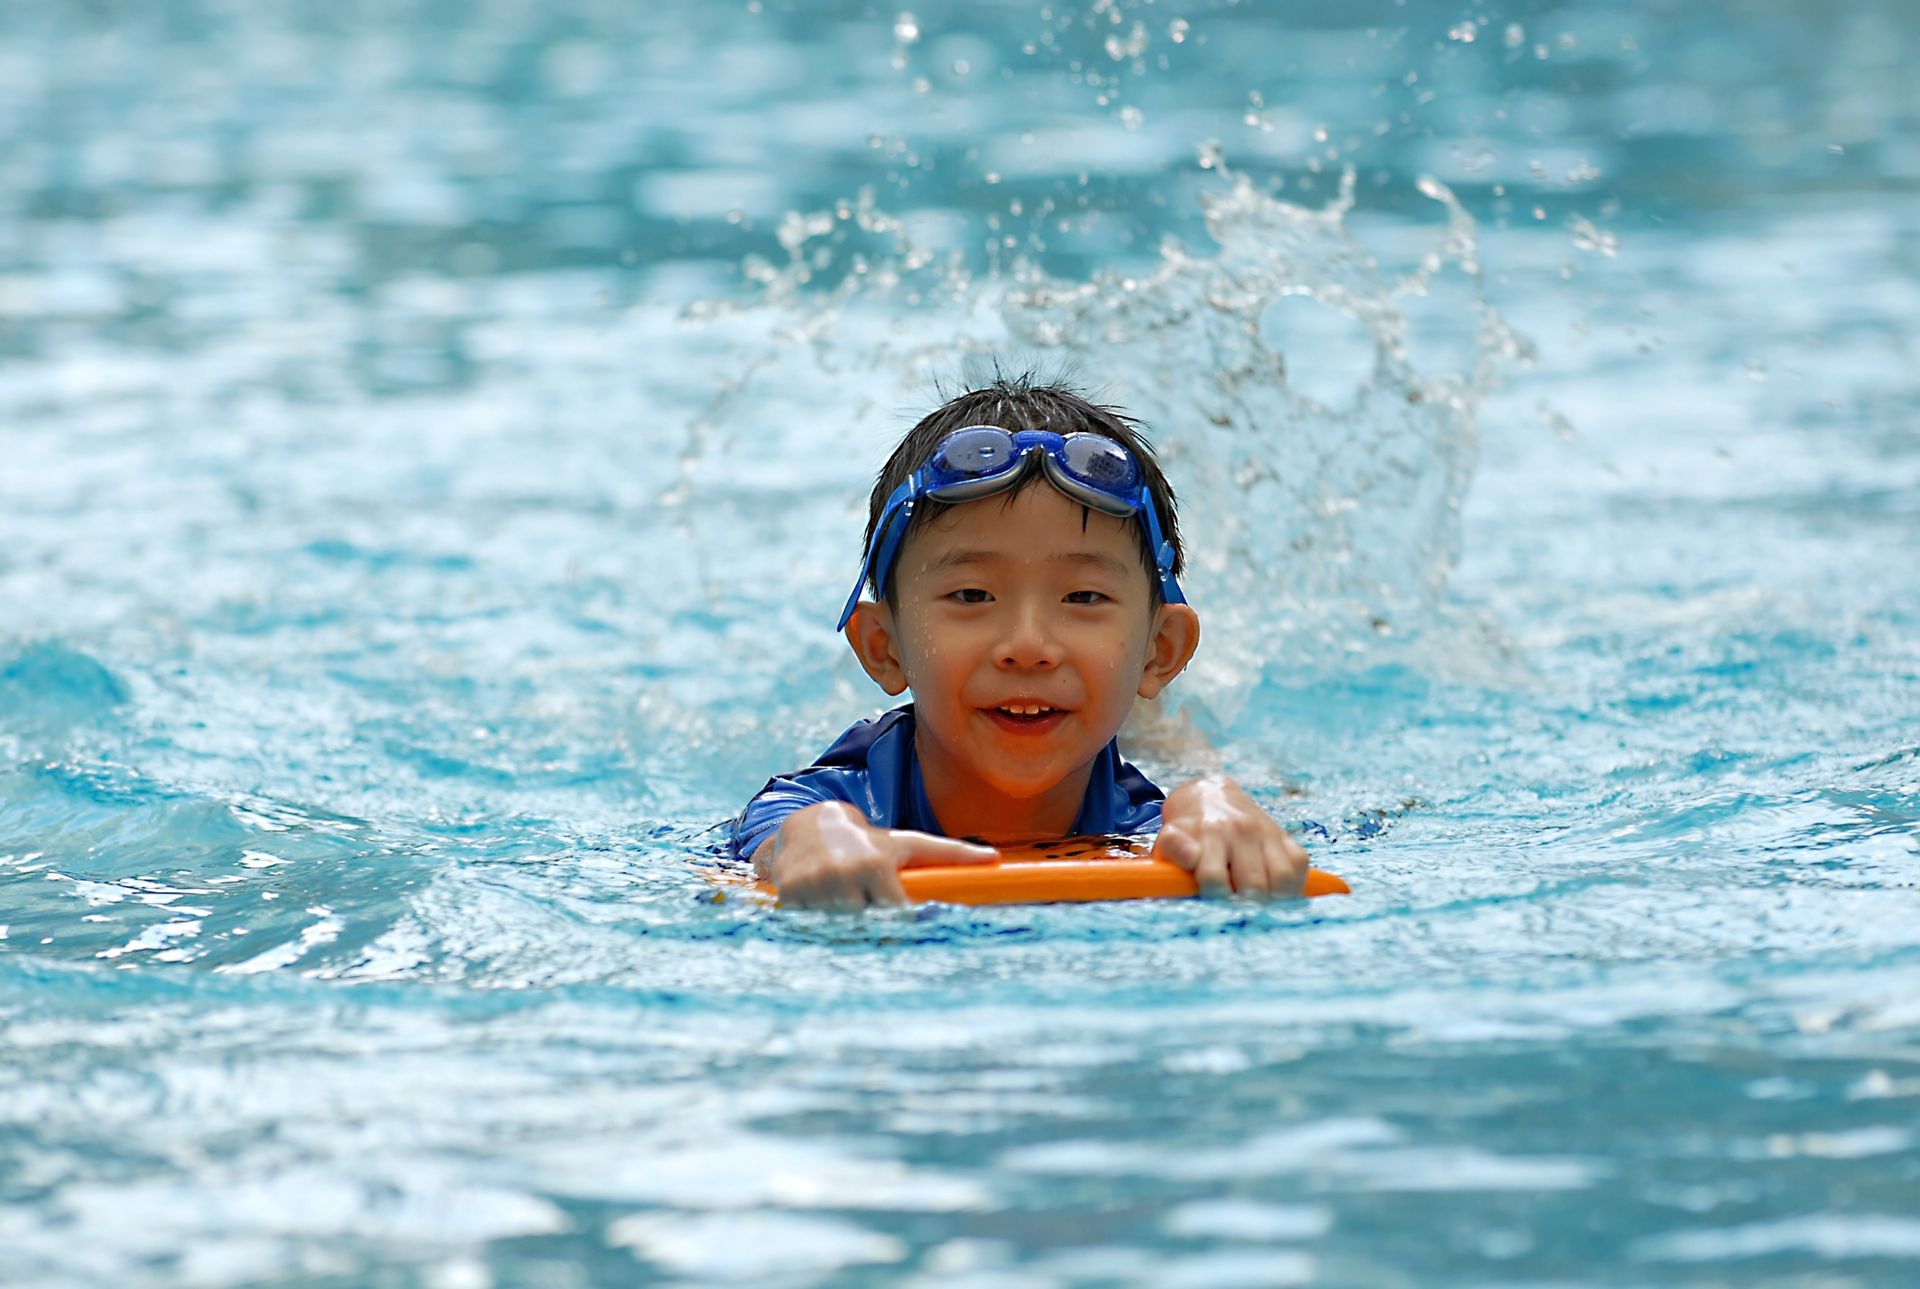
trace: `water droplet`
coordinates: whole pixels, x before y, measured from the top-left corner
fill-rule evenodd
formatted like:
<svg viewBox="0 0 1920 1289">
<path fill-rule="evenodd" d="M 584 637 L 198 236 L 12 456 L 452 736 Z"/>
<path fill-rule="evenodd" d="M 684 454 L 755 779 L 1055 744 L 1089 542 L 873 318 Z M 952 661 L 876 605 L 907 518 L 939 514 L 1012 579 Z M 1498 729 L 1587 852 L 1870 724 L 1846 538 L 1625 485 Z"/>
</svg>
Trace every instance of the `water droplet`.
<svg viewBox="0 0 1920 1289">
<path fill-rule="evenodd" d="M 1136 22 L 1123 38 L 1118 32 L 1108 35 L 1104 43 L 1107 54 L 1113 61 L 1122 61 L 1139 58 L 1148 46 L 1148 35 L 1144 24 Z M 1112 18 L 1116 23 L 1120 20 L 1117 12 Z"/>
<path fill-rule="evenodd" d="M 914 14 L 903 10 L 896 17 L 893 27 L 894 38 L 900 45 L 911 45 L 918 41 L 921 35 L 921 29 Z"/>
<path fill-rule="evenodd" d="M 1185 18 L 1175 18 L 1169 23 L 1168 34 L 1171 41 L 1176 44 L 1184 43 L 1190 30 L 1190 23 Z"/>
<path fill-rule="evenodd" d="M 1576 216 L 1569 221 L 1575 247 L 1588 253 L 1610 258 L 1617 256 L 1619 243 L 1617 233 L 1600 228 L 1584 217 Z"/>
<path fill-rule="evenodd" d="M 1477 26 L 1472 20 L 1465 20 L 1448 30 L 1448 38 L 1461 43 L 1473 43 L 1477 36 Z"/>
<path fill-rule="evenodd" d="M 1525 31 L 1521 23 L 1509 23 L 1504 32 L 1504 44 L 1509 49 L 1519 49 L 1525 42 Z"/>
<path fill-rule="evenodd" d="M 1545 424 L 1562 440 L 1571 441 L 1576 438 L 1575 428 L 1565 415 L 1546 401 L 1542 400 L 1536 403 L 1536 413 Z"/>
</svg>

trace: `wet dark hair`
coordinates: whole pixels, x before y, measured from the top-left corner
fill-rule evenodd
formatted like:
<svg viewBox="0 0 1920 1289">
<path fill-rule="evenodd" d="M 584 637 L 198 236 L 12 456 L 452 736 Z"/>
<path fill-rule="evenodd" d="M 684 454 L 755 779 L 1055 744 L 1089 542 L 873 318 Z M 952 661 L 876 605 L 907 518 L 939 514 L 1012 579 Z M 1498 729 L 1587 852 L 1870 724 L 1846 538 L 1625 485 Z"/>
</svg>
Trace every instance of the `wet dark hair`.
<svg viewBox="0 0 1920 1289">
<path fill-rule="evenodd" d="M 919 421 L 902 439 L 879 472 L 870 497 L 864 549 L 870 548 L 886 499 L 931 457 L 939 442 L 954 429 L 984 424 L 1011 431 L 1045 429 L 1064 435 L 1077 432 L 1097 434 L 1121 443 L 1138 461 L 1161 523 L 1163 536 L 1172 546 L 1175 575 L 1184 568 L 1184 554 L 1179 535 L 1175 496 L 1139 423 L 1119 409 L 1094 403 L 1062 383 L 1035 384 L 1032 372 L 1014 377 L 998 376 L 985 386 L 955 396 Z M 1145 522 L 1137 517 L 1132 522 L 1148 579 L 1153 610 L 1165 603 Z M 1031 458 L 1012 487 L 996 496 L 1006 505 L 1029 487 L 1047 482 L 1044 473 Z M 950 506 L 925 498 L 917 505 L 901 544 Z M 886 586 L 872 586 L 873 593 L 897 610 L 897 580 L 889 568 Z M 1082 505 L 1083 530 L 1089 519 L 1091 509 Z"/>
</svg>

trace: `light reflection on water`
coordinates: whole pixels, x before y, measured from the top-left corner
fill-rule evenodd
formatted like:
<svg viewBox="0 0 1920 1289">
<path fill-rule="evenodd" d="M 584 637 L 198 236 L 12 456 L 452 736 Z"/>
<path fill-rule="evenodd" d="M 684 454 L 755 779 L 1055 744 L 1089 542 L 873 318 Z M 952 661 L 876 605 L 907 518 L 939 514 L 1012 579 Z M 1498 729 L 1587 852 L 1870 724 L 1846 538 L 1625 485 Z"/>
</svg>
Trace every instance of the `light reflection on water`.
<svg viewBox="0 0 1920 1289">
<path fill-rule="evenodd" d="M 174 3 L 107 15 L 27 3 L 0 26 L 0 482 L 0 1281 L 39 1284 L 633 1283 L 1234 1284 L 1844 1278 L 1902 1284 L 1920 1250 L 1916 680 L 1914 288 L 1912 20 L 1875 5 L 1652 14 L 1611 6 L 1366 7 L 914 5 L 910 41 L 898 9 L 488 4 L 398 15 Z M 782 916 L 709 899 L 706 828 L 877 702 L 826 627 L 856 553 L 859 499 L 887 441 L 971 351 L 1061 361 L 1150 416 L 1217 565 L 1195 584 L 1215 651 L 1185 688 L 1202 732 L 1356 893 L 1296 909 L 1214 904 Z M 1236 175 L 1305 212 L 1326 211 L 1351 167 L 1356 204 L 1325 239 L 1287 244 L 1282 208 L 1255 203 L 1209 235 L 1199 197 L 1226 202 Z M 1449 234 L 1422 175 L 1444 182 L 1472 222 L 1421 291 L 1394 291 Z M 1360 487 L 1390 457 L 1467 496 Z M 1151 736 L 1138 753 L 1164 782 L 1206 754 Z M 1533 359 L 1480 327 L 1468 262 Z M 1346 309 L 1260 293 L 1361 280 Z M 1398 311 L 1409 369 L 1373 368 Z M 1330 253 L 1349 246 L 1378 272 L 1339 279 Z"/>
</svg>

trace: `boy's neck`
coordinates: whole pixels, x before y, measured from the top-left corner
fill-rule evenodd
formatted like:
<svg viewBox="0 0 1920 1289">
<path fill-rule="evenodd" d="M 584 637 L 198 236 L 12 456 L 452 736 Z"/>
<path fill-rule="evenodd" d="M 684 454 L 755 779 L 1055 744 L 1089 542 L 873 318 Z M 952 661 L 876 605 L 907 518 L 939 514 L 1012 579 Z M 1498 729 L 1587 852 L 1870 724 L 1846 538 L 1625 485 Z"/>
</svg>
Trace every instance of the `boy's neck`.
<svg viewBox="0 0 1920 1289">
<path fill-rule="evenodd" d="M 915 749 L 927 802 L 945 835 L 975 837 L 995 842 L 1066 836 L 1081 813 L 1093 767 L 1092 759 L 1043 794 L 1027 798 L 1010 797 L 985 782 L 968 767 L 945 756 L 940 748 L 929 744 L 916 729 Z"/>
</svg>

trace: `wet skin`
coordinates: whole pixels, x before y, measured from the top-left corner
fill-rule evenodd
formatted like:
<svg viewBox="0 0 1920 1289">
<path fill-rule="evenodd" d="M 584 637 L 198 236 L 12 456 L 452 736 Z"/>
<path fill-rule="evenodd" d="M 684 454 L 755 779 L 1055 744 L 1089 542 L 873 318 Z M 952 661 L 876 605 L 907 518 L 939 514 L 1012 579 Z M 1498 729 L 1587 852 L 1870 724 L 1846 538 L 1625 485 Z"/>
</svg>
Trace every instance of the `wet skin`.
<svg viewBox="0 0 1920 1289">
<path fill-rule="evenodd" d="M 1199 617 L 1188 605 L 1151 605 L 1150 578 L 1131 521 L 1092 512 L 1043 484 L 945 509 L 905 542 L 896 564 L 897 607 L 863 600 L 845 634 L 866 671 L 890 696 L 913 689 L 916 749 L 929 802 L 943 829 L 996 841 L 1063 836 L 1078 815 L 1095 758 L 1120 729 L 1137 697 L 1154 698 L 1183 670 L 1198 645 Z M 850 804 L 824 803 L 795 813 L 755 856 L 756 865 L 780 887 L 784 904 L 842 907 L 905 902 L 898 872 L 903 866 L 987 861 L 992 849 L 908 830 L 875 828 Z M 1156 854 L 1196 873 L 1205 894 L 1298 895 L 1307 866 L 1305 853 L 1230 778 L 1210 775 L 1169 792 Z"/>
</svg>

